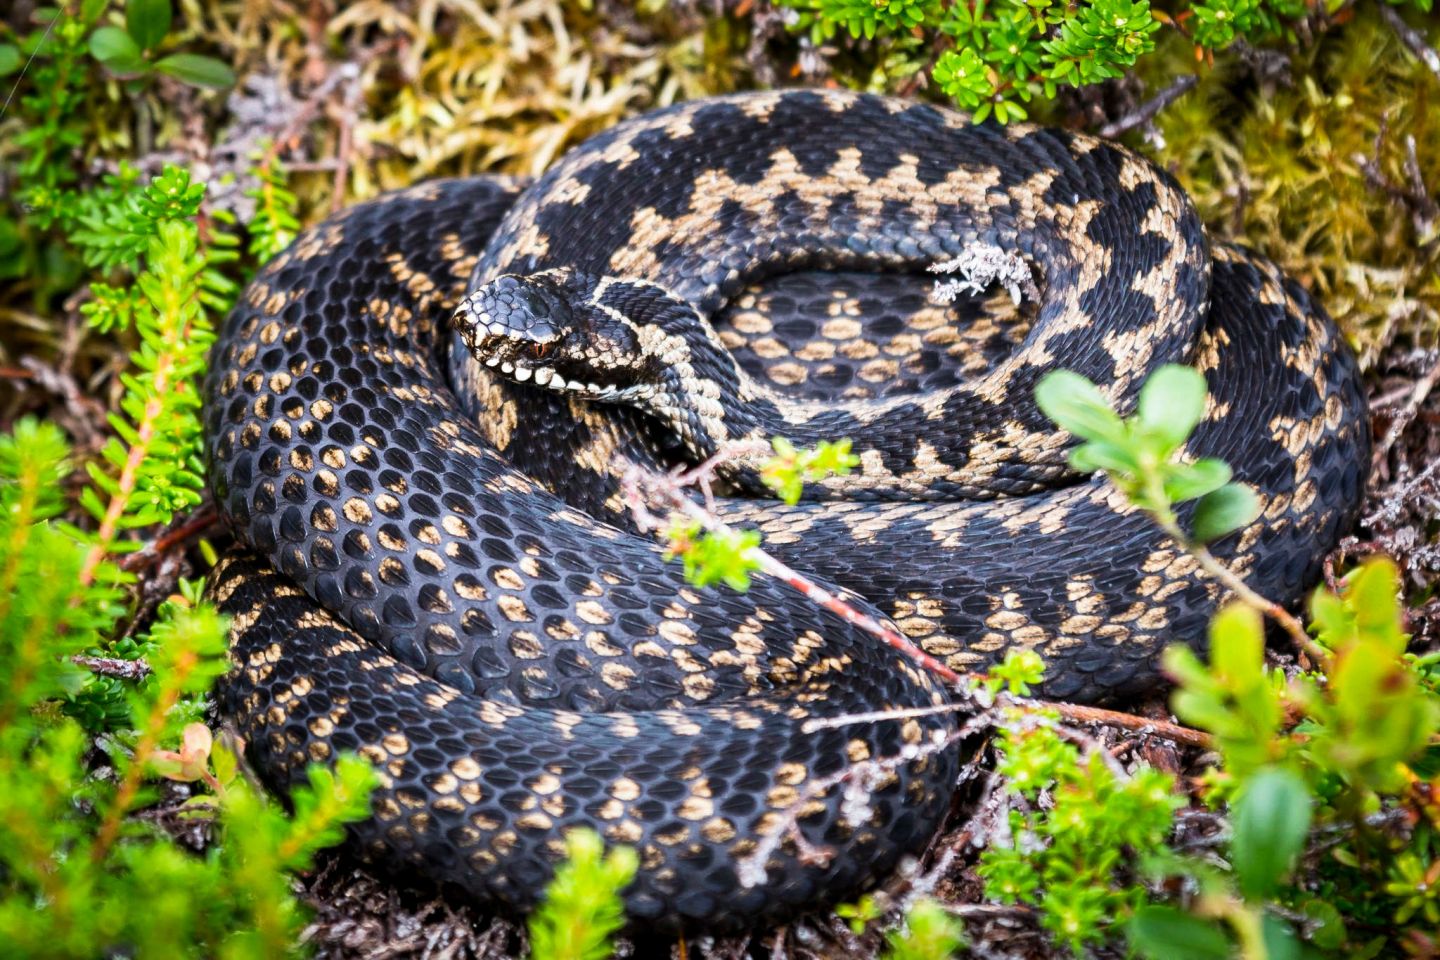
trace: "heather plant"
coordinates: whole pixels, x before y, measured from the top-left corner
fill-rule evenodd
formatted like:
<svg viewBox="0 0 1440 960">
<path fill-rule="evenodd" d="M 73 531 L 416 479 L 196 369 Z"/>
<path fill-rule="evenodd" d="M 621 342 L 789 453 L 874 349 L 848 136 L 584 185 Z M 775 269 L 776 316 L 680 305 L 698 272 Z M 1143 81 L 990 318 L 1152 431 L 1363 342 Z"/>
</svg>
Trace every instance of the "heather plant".
<svg viewBox="0 0 1440 960">
<path fill-rule="evenodd" d="M 883 65 L 883 78 L 904 78 L 925 72 L 941 92 L 981 121 L 992 116 L 1001 122 L 1027 119 L 1031 100 L 1054 100 L 1062 89 L 1090 86 L 1125 76 L 1143 58 L 1154 53 L 1162 30 L 1174 31 L 1193 47 L 1197 59 L 1209 60 L 1241 41 L 1253 44 L 1288 40 L 1313 9 L 1299 0 L 1210 0 L 1180 4 L 1178 9 L 1153 9 L 1148 0 L 1093 0 L 1071 4 L 1042 0 L 968 0 L 952 3 L 927 0 L 779 0 L 792 13 L 791 28 L 803 32 L 814 47 L 835 41 L 840 34 L 880 46 L 871 59 Z M 1412 0 L 1415 8 L 1428 14 L 1432 0 Z"/>
<path fill-rule="evenodd" d="M 1256 514 L 1253 494 L 1229 481 L 1229 467 L 1211 460 L 1184 461 L 1178 455 L 1204 408 L 1204 378 L 1189 368 L 1164 367 L 1146 381 L 1135 415 L 1121 419 L 1088 381 L 1072 373 L 1051 373 L 1036 389 L 1044 412 L 1083 442 L 1070 455 L 1076 469 L 1101 471 L 1239 598 L 1212 622 L 1208 665 L 1186 646 L 1168 649 L 1164 664 L 1178 684 L 1172 704 L 1177 717 L 1212 736 L 1221 760 L 1207 775 L 1203 799 L 1229 816 L 1228 871 L 1196 858 L 1152 851 L 1145 868 L 1156 878 L 1181 876 L 1198 892 L 1182 905 L 1152 904 L 1134 909 L 1128 931 L 1132 945 L 1147 957 L 1263 957 L 1299 957 L 1304 943 L 1333 956 L 1384 956 L 1410 945 L 1408 923 L 1440 913 L 1440 905 L 1427 878 L 1434 867 L 1433 763 L 1440 726 L 1440 703 L 1428 660 L 1408 654 L 1399 577 L 1392 561 L 1376 557 L 1348 573 L 1337 591 L 1319 588 L 1309 602 L 1309 637 L 1296 619 L 1225 572 L 1202 544 L 1248 523 Z M 1289 674 L 1264 665 L 1264 616 L 1278 619 L 1316 668 Z M 1200 497 L 1188 534 L 1176 524 L 1173 505 Z"/>
<path fill-rule="evenodd" d="M 0 769 L 7 788 L 0 800 L 0 943 L 16 955 L 92 957 L 96 955 L 270 957 L 293 953 L 303 917 L 286 873 L 308 867 L 316 851 L 341 840 L 343 823 L 367 814 L 374 773 L 352 756 L 310 771 L 309 785 L 292 793 L 290 814 L 238 774 L 237 756 L 204 723 L 208 689 L 225 668 L 226 622 L 202 599 L 201 583 L 180 578 L 158 604 L 136 603 L 137 575 L 122 562 L 153 531 L 202 503 L 198 388 L 217 315 L 228 309 L 249 265 L 241 263 L 232 218 L 205 205 L 206 187 L 174 164 L 147 178 L 126 163 L 87 183 L 78 162 L 94 128 L 90 83 L 99 69 L 138 84 L 153 72 L 211 86 L 229 82 L 228 67 L 186 53 L 169 53 L 170 4 L 141 1 L 114 12 L 96 1 L 52 12 L 15 44 L 0 44 L 0 73 L 14 75 L 21 57 L 33 58 L 31 84 L 16 102 L 25 128 L 7 148 L 17 204 L 0 213 L 0 276 L 33 276 L 36 305 L 83 283 L 86 295 L 78 313 L 97 334 L 131 342 L 106 440 L 76 475 L 76 453 L 55 424 L 21 418 L 0 442 Z M 294 228 L 293 202 L 277 167 L 262 178 L 266 193 L 248 233 L 263 248 Z M 221 840 L 204 856 L 184 848 L 176 836 L 197 821 Z M 133 63 L 109 55 L 129 41 L 140 54 Z"/>
<path fill-rule="evenodd" d="M 316 851 L 339 840 L 342 823 L 368 813 L 368 793 L 375 780 L 368 764 L 351 757 L 310 772 L 310 785 L 295 792 L 293 816 L 263 797 L 236 770 L 229 748 L 213 746 L 198 701 L 225 667 L 225 620 L 190 592 L 167 601 L 136 644 L 146 655 L 145 679 L 127 685 L 110 718 L 117 731 L 99 741 L 98 753 L 82 725 L 63 708 L 86 689 L 88 671 L 81 664 L 126 614 L 124 576 L 107 556 L 92 561 L 93 545 L 58 522 L 71 451 L 57 427 L 26 418 L 0 439 L 0 684 L 0 862 L 0 940 L 10 955 L 90 958 L 98 955 L 268 957 L 290 954 L 302 919 L 284 872 L 308 866 Z M 155 782 L 160 777 L 207 784 L 209 789 L 172 808 L 172 823 L 200 816 L 226 837 L 208 857 L 184 849 L 153 818 L 138 820 L 131 814 L 163 800 Z"/>
</svg>

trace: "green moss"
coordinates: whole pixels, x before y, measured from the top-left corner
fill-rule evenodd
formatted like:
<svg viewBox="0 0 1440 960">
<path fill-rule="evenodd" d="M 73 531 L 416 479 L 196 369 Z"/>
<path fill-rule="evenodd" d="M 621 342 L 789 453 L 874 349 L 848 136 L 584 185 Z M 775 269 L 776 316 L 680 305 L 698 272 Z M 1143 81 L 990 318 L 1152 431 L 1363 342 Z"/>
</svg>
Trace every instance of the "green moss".
<svg viewBox="0 0 1440 960">
<path fill-rule="evenodd" d="M 1394 184 L 1408 186 L 1406 139 L 1414 137 L 1423 182 L 1440 192 L 1440 121 L 1432 114 L 1440 94 L 1435 77 L 1406 52 L 1374 11 L 1362 10 L 1348 25 L 1332 30 L 1311 47 L 1288 56 L 1292 84 L 1268 89 L 1234 64 L 1207 75 L 1198 89 L 1162 113 L 1156 122 L 1164 144 L 1154 152 L 1157 160 L 1177 175 L 1217 234 L 1245 241 L 1271 257 L 1313 291 L 1348 332 L 1366 360 L 1397 336 L 1432 345 L 1440 332 L 1440 235 L 1435 224 L 1422 236 L 1405 206 L 1366 179 L 1360 159 L 1378 160 L 1376 166 Z M 1171 58 L 1189 56 L 1177 48 Z"/>
</svg>

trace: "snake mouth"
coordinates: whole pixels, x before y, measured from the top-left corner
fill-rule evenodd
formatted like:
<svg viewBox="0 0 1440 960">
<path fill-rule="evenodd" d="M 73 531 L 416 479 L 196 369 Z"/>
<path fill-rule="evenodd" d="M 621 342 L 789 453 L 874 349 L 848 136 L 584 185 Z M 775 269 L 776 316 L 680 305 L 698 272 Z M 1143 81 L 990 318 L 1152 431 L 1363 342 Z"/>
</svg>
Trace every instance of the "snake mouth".
<svg viewBox="0 0 1440 960">
<path fill-rule="evenodd" d="M 530 384 L 553 391 L 577 394 L 581 398 L 612 402 L 636 402 L 650 399 L 659 393 L 657 388 L 649 384 L 641 384 L 624 386 L 600 383 L 580 377 L 566 378 L 555 368 L 548 366 L 533 366 L 492 355 L 484 361 L 484 366 L 517 383 Z"/>
</svg>

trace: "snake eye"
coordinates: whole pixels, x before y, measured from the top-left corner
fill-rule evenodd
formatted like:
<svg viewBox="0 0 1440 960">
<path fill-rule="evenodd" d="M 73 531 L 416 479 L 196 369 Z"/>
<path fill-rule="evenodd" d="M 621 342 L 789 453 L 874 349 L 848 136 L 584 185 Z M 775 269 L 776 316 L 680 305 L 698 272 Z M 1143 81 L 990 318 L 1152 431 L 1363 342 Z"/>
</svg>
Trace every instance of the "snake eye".
<svg viewBox="0 0 1440 960">
<path fill-rule="evenodd" d="M 552 340 L 541 342 L 533 343 L 530 348 L 530 353 L 533 358 L 537 360 L 544 359 L 552 350 L 554 345 Z"/>
</svg>

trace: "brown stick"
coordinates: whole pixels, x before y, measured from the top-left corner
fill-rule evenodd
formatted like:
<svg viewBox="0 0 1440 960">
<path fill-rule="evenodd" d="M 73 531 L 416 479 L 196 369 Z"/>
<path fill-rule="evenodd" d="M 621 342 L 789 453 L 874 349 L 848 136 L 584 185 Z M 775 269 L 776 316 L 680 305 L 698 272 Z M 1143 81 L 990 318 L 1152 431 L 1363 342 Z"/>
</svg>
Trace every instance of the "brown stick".
<svg viewBox="0 0 1440 960">
<path fill-rule="evenodd" d="M 1385 435 L 1372 458 L 1372 463 L 1379 463 L 1394 445 L 1416 415 L 1420 407 L 1440 380 L 1440 361 L 1437 361 L 1426 373 L 1416 380 L 1406 403 L 1397 413 Z"/>
<path fill-rule="evenodd" d="M 208 500 L 190 514 L 182 518 L 141 549 L 124 557 L 120 564 L 122 569 L 132 572 L 147 567 L 170 550 L 219 523 L 219 516 L 212 502 Z"/>
<path fill-rule="evenodd" d="M 1162 737 L 1176 743 L 1207 750 L 1213 749 L 1215 745 L 1214 739 L 1209 734 L 1168 721 L 1151 719 L 1135 715 L 1096 707 L 1056 702 L 1036 701 L 1036 706 L 1056 710 L 1065 720 L 1076 723 L 1098 724 L 1127 730 L 1138 734 Z"/>
<path fill-rule="evenodd" d="M 1440 79 L 1440 52 L 1431 47 L 1423 36 L 1409 26 L 1392 7 L 1382 2 L 1379 6 L 1381 16 L 1407 49 L 1412 53 Z"/>
<path fill-rule="evenodd" d="M 639 526 L 646 530 L 659 529 L 663 524 L 645 506 L 645 494 L 653 494 L 662 498 L 668 508 L 696 522 L 705 530 L 711 533 L 731 529 L 711 512 L 688 499 L 682 492 L 685 487 L 696 484 L 707 485 L 717 463 L 732 457 L 755 452 L 752 444 L 742 451 L 737 447 L 726 448 L 692 470 L 663 476 L 632 467 L 626 473 L 621 484 L 628 502 Z M 876 637 L 950 683 L 961 683 L 961 675 L 916 646 L 908 639 L 876 618 L 864 613 L 817 583 L 760 548 L 752 548 L 749 553 L 762 571 L 786 583 L 813 602 Z"/>
<path fill-rule="evenodd" d="M 1178 78 L 1158 94 L 1143 103 L 1132 112 L 1102 128 L 1099 135 L 1104 138 L 1115 138 L 1137 127 L 1150 122 L 1161 111 L 1198 85 L 1198 77 L 1191 73 Z"/>
<path fill-rule="evenodd" d="M 353 129 L 357 119 L 356 113 L 360 98 L 361 88 L 358 73 L 347 81 L 344 95 L 340 109 L 338 142 L 335 163 L 330 210 L 332 215 L 338 213 L 344 204 L 353 151 Z"/>
<path fill-rule="evenodd" d="M 70 658 L 72 662 L 97 674 L 131 680 L 139 680 L 149 675 L 151 670 L 147 661 L 142 658 L 131 660 L 115 658 L 75 655 Z"/>
</svg>

